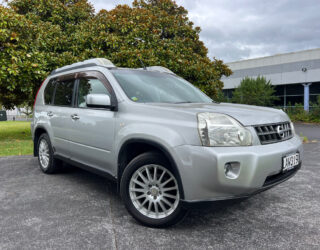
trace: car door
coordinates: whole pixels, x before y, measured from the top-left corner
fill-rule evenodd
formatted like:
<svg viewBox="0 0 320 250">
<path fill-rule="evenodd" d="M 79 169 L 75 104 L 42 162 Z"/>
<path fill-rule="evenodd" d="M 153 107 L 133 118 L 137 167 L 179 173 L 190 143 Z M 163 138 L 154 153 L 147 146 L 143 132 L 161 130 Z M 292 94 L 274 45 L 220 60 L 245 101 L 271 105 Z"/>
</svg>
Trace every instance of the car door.
<svg viewBox="0 0 320 250">
<path fill-rule="evenodd" d="M 52 105 L 48 106 L 47 114 L 50 124 L 52 131 L 53 142 L 52 143 L 56 154 L 58 154 L 70 158 L 71 153 L 70 146 L 70 131 L 72 131 L 73 127 L 71 116 L 74 112 L 74 100 L 75 82 L 75 78 L 71 77 L 70 78 L 66 78 L 56 79 L 55 84 L 55 89 L 54 91 Z"/>
<path fill-rule="evenodd" d="M 74 160 L 101 170 L 114 174 L 116 170 L 115 161 L 113 154 L 114 134 L 116 112 L 106 108 L 91 108 L 86 106 L 86 96 L 90 94 L 105 94 L 110 96 L 113 101 L 115 97 L 109 84 L 106 79 L 101 73 L 95 72 L 88 72 L 79 75 L 81 76 L 77 79 L 77 88 L 75 98 L 76 101 L 73 115 L 78 118 L 73 120 L 73 129 L 70 133 L 72 144 L 72 153 Z"/>
</svg>

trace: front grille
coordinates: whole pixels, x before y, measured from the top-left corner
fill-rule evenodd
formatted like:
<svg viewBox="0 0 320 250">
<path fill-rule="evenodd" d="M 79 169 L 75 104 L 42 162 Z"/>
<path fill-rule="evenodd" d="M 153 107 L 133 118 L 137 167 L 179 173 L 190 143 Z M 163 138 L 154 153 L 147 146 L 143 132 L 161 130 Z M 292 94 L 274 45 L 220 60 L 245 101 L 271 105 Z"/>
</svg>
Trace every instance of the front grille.
<svg viewBox="0 0 320 250">
<path fill-rule="evenodd" d="M 255 126 L 254 127 L 258 136 L 260 140 L 261 144 L 267 144 L 274 143 L 286 140 L 292 138 L 293 134 L 291 129 L 290 122 L 282 122 L 284 123 L 267 124 L 263 125 Z"/>
</svg>

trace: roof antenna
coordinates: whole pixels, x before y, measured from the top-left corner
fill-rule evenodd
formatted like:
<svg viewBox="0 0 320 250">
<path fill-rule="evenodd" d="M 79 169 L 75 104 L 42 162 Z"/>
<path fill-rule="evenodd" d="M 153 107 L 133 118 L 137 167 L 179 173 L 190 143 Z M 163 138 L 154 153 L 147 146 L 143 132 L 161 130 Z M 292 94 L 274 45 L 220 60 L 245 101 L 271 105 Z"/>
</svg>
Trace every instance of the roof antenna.
<svg viewBox="0 0 320 250">
<path fill-rule="evenodd" d="M 145 43 L 145 41 L 141 38 L 137 37 L 133 39 L 135 39 L 135 42 L 131 43 L 135 45 L 140 42 Z M 140 57 L 140 55 L 138 58 L 144 70 L 148 70 L 147 69 L 145 65 Z"/>
<path fill-rule="evenodd" d="M 145 65 L 139 56 L 138 58 L 144 70 L 148 70 L 147 69 Z"/>
</svg>

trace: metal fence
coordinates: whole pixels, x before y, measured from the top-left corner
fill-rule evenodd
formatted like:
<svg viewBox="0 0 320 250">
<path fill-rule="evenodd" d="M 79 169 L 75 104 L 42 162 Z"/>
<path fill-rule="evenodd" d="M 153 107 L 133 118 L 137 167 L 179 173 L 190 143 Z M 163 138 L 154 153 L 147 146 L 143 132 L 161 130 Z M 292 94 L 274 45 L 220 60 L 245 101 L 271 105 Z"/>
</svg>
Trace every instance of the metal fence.
<svg viewBox="0 0 320 250">
<path fill-rule="evenodd" d="M 30 121 L 32 120 L 32 116 L 24 114 L 24 111 L 27 111 L 23 108 L 15 108 L 11 110 L 1 110 L 1 106 L 0 109 L 0 110 L 3 116 L 4 112 L 5 114 L 3 118 L 5 118 L 0 120 L 17 121 Z"/>
<path fill-rule="evenodd" d="M 31 121 L 32 119 L 32 118 L 25 115 L 8 115 L 7 113 L 7 120 L 10 121 Z"/>
</svg>

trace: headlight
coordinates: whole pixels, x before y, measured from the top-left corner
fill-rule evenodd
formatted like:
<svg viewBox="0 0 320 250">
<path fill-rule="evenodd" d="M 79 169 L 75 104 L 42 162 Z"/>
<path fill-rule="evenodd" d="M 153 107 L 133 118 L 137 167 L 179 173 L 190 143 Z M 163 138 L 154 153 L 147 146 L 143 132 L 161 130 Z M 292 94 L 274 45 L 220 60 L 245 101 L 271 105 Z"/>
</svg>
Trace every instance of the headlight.
<svg viewBox="0 0 320 250">
<path fill-rule="evenodd" d="M 252 145 L 252 137 L 250 131 L 242 126 L 241 124 L 230 116 L 218 113 L 209 113 L 198 113 L 198 128 L 203 147 L 204 146 L 248 146 Z"/>
</svg>

